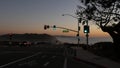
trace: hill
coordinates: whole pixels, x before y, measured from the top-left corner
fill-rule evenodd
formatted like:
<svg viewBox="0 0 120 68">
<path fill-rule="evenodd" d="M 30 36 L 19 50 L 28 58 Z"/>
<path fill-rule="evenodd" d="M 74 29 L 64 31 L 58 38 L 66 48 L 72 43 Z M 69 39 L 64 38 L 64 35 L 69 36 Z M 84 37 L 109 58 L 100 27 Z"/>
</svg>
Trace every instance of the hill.
<svg viewBox="0 0 120 68">
<path fill-rule="evenodd" d="M 0 41 L 10 41 L 11 38 L 11 41 L 24 41 L 37 42 L 44 42 L 42 41 L 47 42 L 56 42 L 57 40 L 55 37 L 47 34 L 29 34 L 25 33 L 27 34 L 16 34 L 8 35 L 10 34 L 1 35 L 0 37 Z"/>
</svg>

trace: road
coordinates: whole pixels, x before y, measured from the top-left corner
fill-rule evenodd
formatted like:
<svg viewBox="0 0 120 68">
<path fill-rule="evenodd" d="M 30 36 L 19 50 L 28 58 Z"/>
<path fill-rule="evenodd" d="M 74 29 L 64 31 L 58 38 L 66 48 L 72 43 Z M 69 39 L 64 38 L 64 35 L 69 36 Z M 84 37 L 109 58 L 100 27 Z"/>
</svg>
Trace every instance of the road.
<svg viewBox="0 0 120 68">
<path fill-rule="evenodd" d="M 67 57 L 65 54 L 67 53 L 65 53 L 66 51 L 64 47 L 65 46 L 46 46 L 42 47 L 40 46 L 38 47 L 0 47 L 0 68 L 99 68 L 95 66 L 87 63 L 84 63 L 84 62 L 73 59 L 73 58 L 74 57 L 68 56 L 72 54 L 67 54 Z M 69 48 L 68 50 L 70 50 Z"/>
</svg>

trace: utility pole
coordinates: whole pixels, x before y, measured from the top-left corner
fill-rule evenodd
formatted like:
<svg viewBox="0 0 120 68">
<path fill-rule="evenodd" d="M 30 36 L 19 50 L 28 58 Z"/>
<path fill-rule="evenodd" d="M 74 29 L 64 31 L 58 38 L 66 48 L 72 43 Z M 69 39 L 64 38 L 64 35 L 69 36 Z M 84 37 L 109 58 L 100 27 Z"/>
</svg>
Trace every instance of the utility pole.
<svg viewBox="0 0 120 68">
<path fill-rule="evenodd" d="M 70 14 L 64 14 L 61 16 L 66 16 L 64 15 L 70 16 L 77 19 L 78 21 L 78 28 L 77 33 L 78 41 L 77 45 L 78 43 L 78 48 L 80 44 L 80 32 L 79 34 L 80 29 L 79 22 L 80 24 L 82 19 L 74 16 Z"/>
<path fill-rule="evenodd" d="M 79 34 L 80 28 L 79 23 L 81 23 L 81 18 L 77 18 L 78 20 L 78 36 L 77 34 L 78 38 L 78 46 L 79 48 L 80 40 L 80 32 Z"/>
</svg>

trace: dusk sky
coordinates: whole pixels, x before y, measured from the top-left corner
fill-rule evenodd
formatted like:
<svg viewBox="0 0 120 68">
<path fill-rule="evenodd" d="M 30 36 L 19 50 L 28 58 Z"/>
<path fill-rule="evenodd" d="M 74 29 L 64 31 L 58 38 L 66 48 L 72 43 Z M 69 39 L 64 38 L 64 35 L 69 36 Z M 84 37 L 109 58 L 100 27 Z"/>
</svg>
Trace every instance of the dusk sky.
<svg viewBox="0 0 120 68">
<path fill-rule="evenodd" d="M 77 30 L 77 19 L 74 18 L 69 16 L 62 16 L 62 14 L 71 14 L 75 16 L 75 12 L 77 8 L 76 6 L 80 4 L 78 0 L 0 0 L 0 34 L 13 33 L 39 33 L 37 34 L 45 33 L 53 35 L 62 35 L 75 36 L 76 34 L 75 32 L 63 33 L 61 29 L 58 29 L 54 30 L 51 28 L 47 30 L 44 30 L 44 25 L 48 25 L 47 24 L 52 26 L 53 25 L 69 28 L 75 30 Z M 110 36 L 106 33 L 104 33 L 94 24 L 90 24 L 90 35 L 91 37 L 98 36 L 104 36 L 102 37 Z M 83 26 L 81 24 L 81 28 L 80 35 L 83 36 L 84 36 L 83 30 Z"/>
</svg>

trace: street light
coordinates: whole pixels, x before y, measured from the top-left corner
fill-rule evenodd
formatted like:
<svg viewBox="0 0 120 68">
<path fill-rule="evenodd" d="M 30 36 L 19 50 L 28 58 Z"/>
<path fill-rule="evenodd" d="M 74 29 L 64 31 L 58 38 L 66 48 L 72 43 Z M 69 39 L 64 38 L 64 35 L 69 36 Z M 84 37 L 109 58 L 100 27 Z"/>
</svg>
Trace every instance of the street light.
<svg viewBox="0 0 120 68">
<path fill-rule="evenodd" d="M 70 16 L 77 19 L 78 21 L 78 29 L 77 33 L 78 39 L 78 48 L 80 43 L 80 37 L 79 39 L 80 35 L 80 32 L 79 34 L 80 29 L 79 22 L 80 24 L 82 19 L 78 17 L 76 17 L 70 14 L 62 14 L 62 16 L 67 16 L 65 15 Z"/>
</svg>

